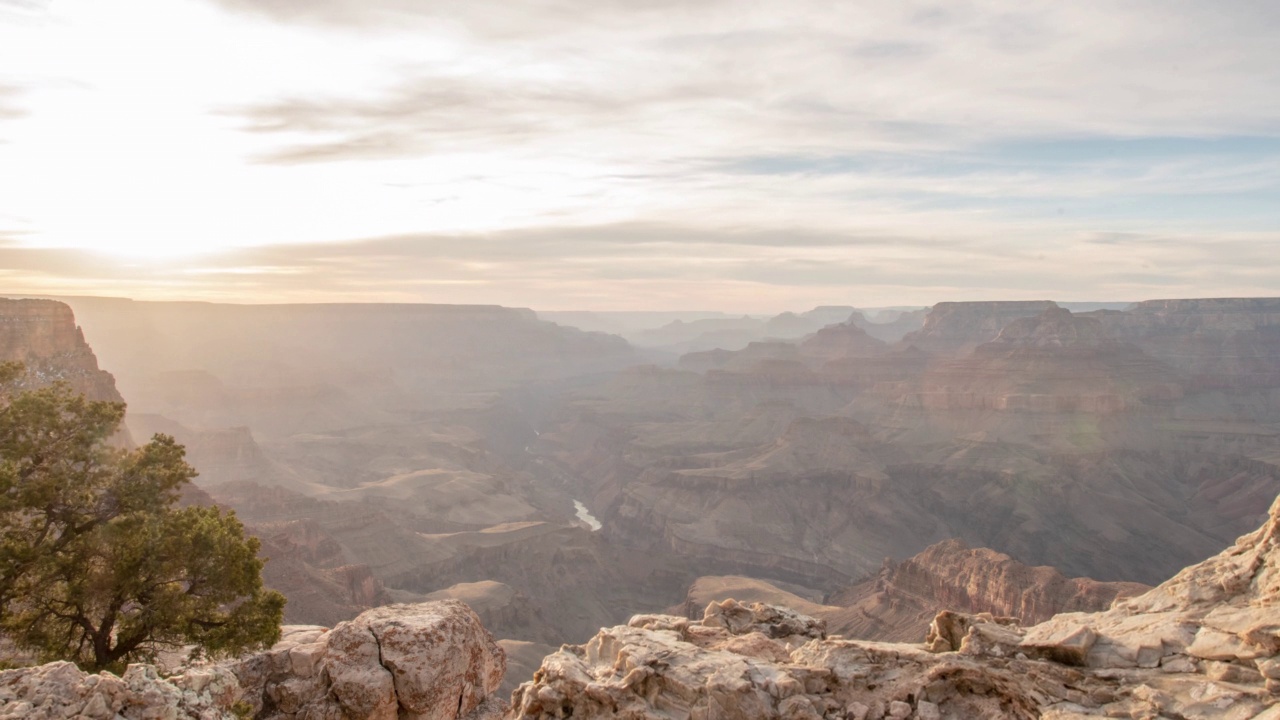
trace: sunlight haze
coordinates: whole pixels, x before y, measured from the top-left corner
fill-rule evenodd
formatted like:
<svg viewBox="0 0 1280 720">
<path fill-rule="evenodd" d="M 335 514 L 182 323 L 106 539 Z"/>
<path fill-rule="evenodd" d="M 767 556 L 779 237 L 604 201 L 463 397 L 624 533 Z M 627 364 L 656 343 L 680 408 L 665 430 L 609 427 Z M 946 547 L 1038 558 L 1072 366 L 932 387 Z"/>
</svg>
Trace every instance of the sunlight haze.
<svg viewBox="0 0 1280 720">
<path fill-rule="evenodd" d="M 380 300 L 494 303 L 555 309 L 718 308 L 770 311 L 830 302 L 923 304 L 956 296 L 993 299 L 1047 296 L 1097 300 L 1276 293 L 1280 280 L 1261 263 L 1276 246 L 1280 202 L 1280 71 L 1275 42 L 1280 14 L 1271 4 L 933 2 L 655 3 L 492 2 L 237 0 L 0 0 L 0 262 L 9 291 L 236 301 Z"/>
</svg>

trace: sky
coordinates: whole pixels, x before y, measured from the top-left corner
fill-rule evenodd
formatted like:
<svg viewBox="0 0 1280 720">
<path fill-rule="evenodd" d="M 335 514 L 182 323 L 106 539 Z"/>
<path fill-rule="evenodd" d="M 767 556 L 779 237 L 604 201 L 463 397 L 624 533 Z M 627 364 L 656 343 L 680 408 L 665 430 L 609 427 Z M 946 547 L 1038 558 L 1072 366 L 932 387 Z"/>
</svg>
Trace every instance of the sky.
<svg viewBox="0 0 1280 720">
<path fill-rule="evenodd" d="M 540 309 L 782 311 L 824 304 L 925 305 L 940 301 L 1042 298 L 1103 301 L 1180 297 L 1280 295 L 1280 2 L 1269 0 L 980 1 L 844 0 L 0 0 L 0 292 L 248 302 L 386 301 L 502 304 Z"/>
</svg>

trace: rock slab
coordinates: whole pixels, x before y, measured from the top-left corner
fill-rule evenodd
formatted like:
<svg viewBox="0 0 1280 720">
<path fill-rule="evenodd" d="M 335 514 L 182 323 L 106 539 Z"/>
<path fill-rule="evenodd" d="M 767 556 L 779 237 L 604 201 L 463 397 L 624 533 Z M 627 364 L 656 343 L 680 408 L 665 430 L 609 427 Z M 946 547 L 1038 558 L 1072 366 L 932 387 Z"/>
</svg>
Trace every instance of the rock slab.
<svg viewBox="0 0 1280 720">
<path fill-rule="evenodd" d="M 189 667 L 181 674 L 163 679 L 152 665 L 132 664 L 123 675 L 85 673 L 69 662 L 61 662 L 0 672 L 0 720 L 235 720 L 250 717 L 260 720 L 492 720 L 502 716 L 508 705 L 493 694 L 501 684 L 506 666 L 505 653 L 466 604 L 452 600 L 375 608 L 331 629 L 317 626 L 286 626 L 281 642 L 268 651 L 217 664 Z"/>
<path fill-rule="evenodd" d="M 451 600 L 408 605 L 400 604 L 375 608 L 330 630 L 314 626 L 291 626 L 281 642 L 268 652 L 240 661 L 234 666 L 255 717 L 267 720 L 306 719 L 443 720 L 497 716 L 506 706 L 492 696 L 502 682 L 506 666 L 505 653 L 468 606 L 459 601 Z"/>
</svg>

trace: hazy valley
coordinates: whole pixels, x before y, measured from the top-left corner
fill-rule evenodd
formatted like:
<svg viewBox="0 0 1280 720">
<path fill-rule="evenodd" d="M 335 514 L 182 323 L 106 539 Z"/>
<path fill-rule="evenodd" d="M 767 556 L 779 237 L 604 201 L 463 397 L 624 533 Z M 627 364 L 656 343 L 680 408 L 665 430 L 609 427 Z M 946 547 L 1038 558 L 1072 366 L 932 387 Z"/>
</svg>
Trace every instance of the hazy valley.
<svg viewBox="0 0 1280 720">
<path fill-rule="evenodd" d="M 241 306 L 68 298 L 89 343 L 78 343 L 73 318 L 55 303 L 8 302 L 6 316 L 13 355 L 68 367 L 64 373 L 98 394 L 113 392 L 83 359 L 90 346 L 129 403 L 128 428 L 137 439 L 165 431 L 186 444 L 202 490 L 252 523 L 268 545 L 270 583 L 290 595 L 289 621 L 330 624 L 386 600 L 467 595 L 500 638 L 553 644 L 581 640 L 635 612 L 676 606 L 700 576 L 737 575 L 774 583 L 811 603 L 857 605 L 887 560 L 896 564 L 951 538 L 1077 577 L 1153 584 L 1217 550 L 1260 522 L 1280 479 L 1280 302 L 1268 300 L 1167 301 L 1075 314 L 1052 303 L 946 303 L 875 326 L 851 308 L 816 313 L 830 324 L 796 338 L 753 340 L 739 349 L 693 350 L 666 364 L 645 364 L 644 351 L 616 336 L 553 324 L 528 311 L 452 306 Z M 899 637 L 892 623 L 869 623 L 873 635 Z M 658 329 L 671 335 L 692 323 L 676 320 Z M 593 532 L 578 507 L 603 527 Z"/>
</svg>

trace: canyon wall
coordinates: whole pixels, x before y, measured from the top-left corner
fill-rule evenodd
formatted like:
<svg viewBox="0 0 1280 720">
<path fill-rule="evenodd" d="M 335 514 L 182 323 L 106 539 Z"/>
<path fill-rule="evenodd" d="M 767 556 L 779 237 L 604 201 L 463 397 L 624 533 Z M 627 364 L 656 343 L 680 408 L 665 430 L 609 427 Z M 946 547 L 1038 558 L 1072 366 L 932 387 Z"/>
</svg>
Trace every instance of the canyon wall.
<svg viewBox="0 0 1280 720">
<path fill-rule="evenodd" d="M 86 342 L 70 307 L 59 301 L 26 299 L 20 300 L 0 298 L 0 361 L 20 361 L 26 366 L 26 374 L 17 385 L 22 389 L 42 387 L 56 381 L 64 381 L 77 391 L 95 400 L 121 401 L 113 376 L 100 368 L 94 352 Z"/>
</svg>

